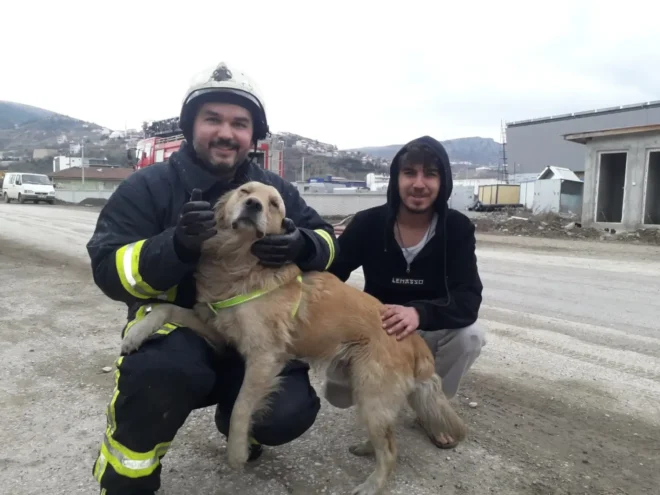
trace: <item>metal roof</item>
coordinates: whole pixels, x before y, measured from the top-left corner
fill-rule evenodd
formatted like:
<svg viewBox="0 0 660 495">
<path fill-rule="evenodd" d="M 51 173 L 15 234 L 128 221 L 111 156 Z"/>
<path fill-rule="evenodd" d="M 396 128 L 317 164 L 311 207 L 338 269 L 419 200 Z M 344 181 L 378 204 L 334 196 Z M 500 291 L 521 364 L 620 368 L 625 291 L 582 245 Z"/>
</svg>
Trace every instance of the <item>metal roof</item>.
<svg viewBox="0 0 660 495">
<path fill-rule="evenodd" d="M 562 114 L 551 116 L 507 122 L 505 126 L 511 127 L 527 125 L 553 121 L 566 120 L 590 116 L 624 112 L 634 110 L 653 108 L 660 107 L 660 100 L 653 101 L 605 108 Z"/>
<path fill-rule="evenodd" d="M 544 178 L 550 171 L 553 174 L 550 180 L 566 180 L 570 181 L 581 182 L 580 178 L 571 170 L 567 168 L 563 167 L 552 166 L 548 166 L 538 175 L 537 180 L 545 180 Z"/>
<path fill-rule="evenodd" d="M 575 133 L 571 133 L 563 135 L 565 140 L 574 142 L 584 144 L 594 138 L 610 137 L 642 133 L 651 132 L 660 132 L 660 124 L 650 124 L 652 125 L 633 126 L 607 129 Z"/>
</svg>

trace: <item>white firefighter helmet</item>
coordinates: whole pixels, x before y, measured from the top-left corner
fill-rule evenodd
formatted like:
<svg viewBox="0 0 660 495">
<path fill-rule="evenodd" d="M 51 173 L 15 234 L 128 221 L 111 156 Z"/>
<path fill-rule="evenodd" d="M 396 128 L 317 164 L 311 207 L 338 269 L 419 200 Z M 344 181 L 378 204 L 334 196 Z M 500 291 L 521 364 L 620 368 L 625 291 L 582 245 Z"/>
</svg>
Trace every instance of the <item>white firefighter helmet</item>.
<svg viewBox="0 0 660 495">
<path fill-rule="evenodd" d="M 221 61 L 215 66 L 206 69 L 198 73 L 192 78 L 191 83 L 183 99 L 182 104 L 179 124 L 189 142 L 192 136 L 192 125 L 198 110 L 203 103 L 213 101 L 232 103 L 246 107 L 252 114 L 254 126 L 254 141 L 264 139 L 269 132 L 266 115 L 264 99 L 256 83 L 243 71 L 239 68 Z"/>
</svg>

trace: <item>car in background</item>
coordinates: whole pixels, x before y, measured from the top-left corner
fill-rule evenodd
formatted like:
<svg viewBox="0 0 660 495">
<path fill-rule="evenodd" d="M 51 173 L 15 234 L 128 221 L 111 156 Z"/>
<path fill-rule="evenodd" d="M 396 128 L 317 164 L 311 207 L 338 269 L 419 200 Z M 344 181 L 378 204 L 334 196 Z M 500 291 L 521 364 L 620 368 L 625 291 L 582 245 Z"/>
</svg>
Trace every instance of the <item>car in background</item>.
<svg viewBox="0 0 660 495">
<path fill-rule="evenodd" d="M 46 202 L 52 205 L 55 201 L 55 194 L 53 185 L 47 175 L 35 173 L 10 172 L 5 175 L 2 186 L 2 198 L 6 204 L 14 200 L 20 203 L 31 201 L 36 204 L 41 201 Z"/>
</svg>

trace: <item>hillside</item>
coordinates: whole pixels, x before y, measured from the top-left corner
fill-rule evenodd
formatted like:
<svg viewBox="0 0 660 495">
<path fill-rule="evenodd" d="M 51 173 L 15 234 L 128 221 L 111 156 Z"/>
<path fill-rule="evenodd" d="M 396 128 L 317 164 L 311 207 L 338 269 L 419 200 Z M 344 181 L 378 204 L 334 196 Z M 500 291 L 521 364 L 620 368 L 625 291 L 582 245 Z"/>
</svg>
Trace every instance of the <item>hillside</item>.
<svg viewBox="0 0 660 495">
<path fill-rule="evenodd" d="M 358 151 L 339 151 L 336 146 L 289 132 L 273 133 L 274 140 L 284 144 L 284 158 L 285 178 L 291 181 L 328 175 L 339 176 L 351 179 L 359 179 L 364 180 L 367 174 L 371 172 L 383 172 L 383 167 L 387 166 L 387 162 L 380 158 Z M 303 159 L 305 167 L 304 174 L 302 169 Z"/>
<path fill-rule="evenodd" d="M 98 133 L 102 129 L 98 125 L 39 108 L 14 102 L 0 101 L 0 151 L 11 151 L 13 155 L 29 154 L 36 148 L 48 148 L 53 149 L 68 148 L 68 142 L 78 142 L 89 137 L 94 132 Z"/>
<path fill-rule="evenodd" d="M 0 101 L 0 129 L 13 129 L 17 126 L 19 126 L 58 115 L 53 112 L 32 106 L 6 101 Z"/>
<path fill-rule="evenodd" d="M 0 100 L 0 152 L 4 152 L 5 158 L 14 157 L 10 165 L 11 169 L 45 172 L 51 167 L 52 159 L 31 160 L 34 148 L 47 148 L 58 154 L 68 154 L 70 144 L 85 143 L 85 157 L 106 158 L 110 164 L 127 165 L 126 146 L 135 143 L 142 133 L 137 131 L 124 135 L 123 131 L 112 133 L 95 124 L 32 106 Z M 364 179 L 368 172 L 384 172 L 389 162 L 401 145 L 362 148 L 350 150 L 338 150 L 337 146 L 289 132 L 273 134 L 273 139 L 284 146 L 284 162 L 287 179 L 292 181 L 313 176 L 335 175 L 353 179 Z M 451 159 L 459 170 L 461 162 L 471 162 L 473 166 L 499 163 L 500 145 L 491 139 L 474 137 L 443 141 Z M 303 173 L 303 159 L 305 168 Z"/>
<path fill-rule="evenodd" d="M 442 141 L 452 162 L 469 162 L 475 165 L 496 165 L 500 163 L 501 159 L 501 144 L 490 138 L 471 137 Z M 377 147 L 364 147 L 346 151 L 359 151 L 370 156 L 390 160 L 403 145 L 388 145 Z"/>
</svg>

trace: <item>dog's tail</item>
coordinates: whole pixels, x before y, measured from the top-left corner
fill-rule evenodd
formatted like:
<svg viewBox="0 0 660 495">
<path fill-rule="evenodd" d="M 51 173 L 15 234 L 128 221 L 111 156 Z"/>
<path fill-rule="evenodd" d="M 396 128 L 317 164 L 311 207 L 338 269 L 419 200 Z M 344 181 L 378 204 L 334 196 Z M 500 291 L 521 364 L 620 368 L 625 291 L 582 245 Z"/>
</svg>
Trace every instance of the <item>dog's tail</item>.
<svg viewBox="0 0 660 495">
<path fill-rule="evenodd" d="M 417 381 L 415 387 L 408 397 L 408 402 L 416 414 L 422 426 L 430 437 L 437 439 L 441 433 L 449 434 L 454 440 L 459 441 L 466 437 L 467 429 L 465 424 L 450 404 L 443 391 L 441 378 L 434 372 L 430 377 L 424 380 Z"/>
</svg>

